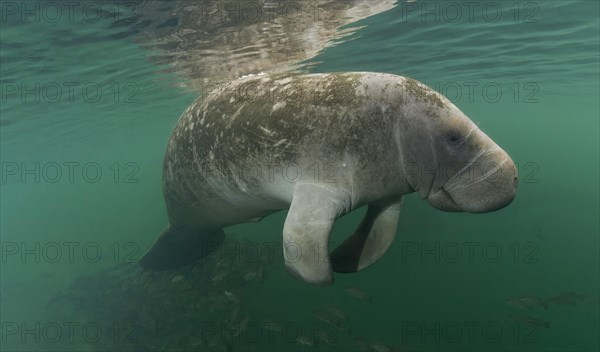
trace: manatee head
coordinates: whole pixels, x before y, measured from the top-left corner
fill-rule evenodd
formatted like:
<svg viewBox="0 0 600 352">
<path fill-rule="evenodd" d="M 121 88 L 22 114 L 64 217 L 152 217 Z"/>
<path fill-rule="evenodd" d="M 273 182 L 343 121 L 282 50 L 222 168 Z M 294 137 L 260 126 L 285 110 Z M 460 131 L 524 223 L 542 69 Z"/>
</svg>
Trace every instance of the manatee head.
<svg viewBox="0 0 600 352">
<path fill-rule="evenodd" d="M 402 117 L 399 121 L 398 135 L 403 171 L 411 188 L 416 191 L 433 207 L 445 211 L 480 213 L 492 211 L 502 208 L 511 203 L 515 196 L 517 185 L 517 173 L 514 163 L 508 154 L 483 132 L 470 119 L 448 100 L 423 84 L 407 79 L 404 83 L 406 97 Z"/>
</svg>

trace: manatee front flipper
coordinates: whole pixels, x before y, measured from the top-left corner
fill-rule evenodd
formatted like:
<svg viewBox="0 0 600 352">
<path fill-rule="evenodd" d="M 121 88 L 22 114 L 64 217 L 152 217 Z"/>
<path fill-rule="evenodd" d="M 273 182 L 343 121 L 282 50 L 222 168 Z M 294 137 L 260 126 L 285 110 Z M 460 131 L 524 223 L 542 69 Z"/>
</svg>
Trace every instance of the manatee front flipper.
<svg viewBox="0 0 600 352">
<path fill-rule="evenodd" d="M 349 194 L 335 190 L 326 186 L 315 184 L 298 184 L 295 189 L 291 205 L 283 228 L 283 249 L 286 268 L 291 275 L 306 282 L 321 285 L 331 285 L 334 281 L 332 268 L 328 254 L 328 239 L 334 223 L 337 218 L 347 212 L 350 206 L 350 198 Z"/>
<path fill-rule="evenodd" d="M 366 213 L 362 221 L 352 236 L 351 236 L 333 251 L 331 255 L 331 259 L 334 271 L 340 273 L 349 273 L 359 271 L 374 263 L 382 257 L 391 245 L 395 236 L 402 202 L 402 198 L 395 198 L 393 199 L 370 204 Z"/>
<path fill-rule="evenodd" d="M 174 269 L 191 263 L 199 259 L 219 247 L 222 242 L 224 237 L 224 233 L 222 229 L 217 230 L 209 233 L 187 233 L 179 230 L 170 225 L 168 225 L 159 236 L 154 244 L 144 255 L 140 260 L 140 263 L 144 268 L 158 270 L 165 270 Z"/>
</svg>

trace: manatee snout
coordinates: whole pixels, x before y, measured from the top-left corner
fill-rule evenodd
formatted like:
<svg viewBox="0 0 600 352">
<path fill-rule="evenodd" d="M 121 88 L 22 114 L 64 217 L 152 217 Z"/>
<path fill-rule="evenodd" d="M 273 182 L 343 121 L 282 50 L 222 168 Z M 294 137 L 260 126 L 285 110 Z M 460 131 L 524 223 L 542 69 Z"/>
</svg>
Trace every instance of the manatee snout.
<svg viewBox="0 0 600 352">
<path fill-rule="evenodd" d="M 486 151 L 477 158 L 473 160 L 457 174 L 446 182 L 440 190 L 429 195 L 428 200 L 434 207 L 447 211 L 457 211 L 475 213 L 483 213 L 498 210 L 505 207 L 511 203 L 516 195 L 518 180 L 518 174 L 514 163 L 510 156 L 503 150 L 496 146 L 493 151 Z"/>
</svg>

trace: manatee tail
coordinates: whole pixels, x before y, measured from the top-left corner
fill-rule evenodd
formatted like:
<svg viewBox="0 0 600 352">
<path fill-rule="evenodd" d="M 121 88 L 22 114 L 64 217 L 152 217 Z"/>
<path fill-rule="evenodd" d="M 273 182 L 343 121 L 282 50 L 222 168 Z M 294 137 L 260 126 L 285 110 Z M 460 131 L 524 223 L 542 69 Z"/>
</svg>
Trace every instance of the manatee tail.
<svg viewBox="0 0 600 352">
<path fill-rule="evenodd" d="M 175 269 L 193 262 L 202 258 L 219 247 L 224 238 L 224 233 L 221 228 L 210 233 L 188 233 L 178 230 L 169 224 L 162 232 L 152 246 L 143 256 L 140 260 L 140 264 L 146 269 L 161 270 Z"/>
</svg>

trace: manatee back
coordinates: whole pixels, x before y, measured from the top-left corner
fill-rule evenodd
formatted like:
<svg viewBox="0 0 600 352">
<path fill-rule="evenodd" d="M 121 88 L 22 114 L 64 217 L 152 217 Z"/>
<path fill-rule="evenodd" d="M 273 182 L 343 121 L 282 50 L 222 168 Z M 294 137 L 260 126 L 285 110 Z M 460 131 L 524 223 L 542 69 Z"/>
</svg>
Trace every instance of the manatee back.
<svg viewBox="0 0 600 352">
<path fill-rule="evenodd" d="M 265 180 L 255 170 L 295 163 L 315 162 L 324 165 L 337 164 L 351 156 L 352 162 L 360 164 L 378 162 L 390 164 L 389 144 L 373 143 L 373 141 L 391 140 L 394 122 L 401 106 L 401 98 L 393 94 L 401 78 L 393 75 L 356 73 L 338 73 L 334 74 L 293 74 L 261 75 L 242 78 L 216 89 L 204 99 L 198 99 L 184 112 L 171 137 L 165 157 L 165 189 L 185 199 L 177 202 L 189 203 L 216 189 L 236 192 L 259 191 Z"/>
</svg>

